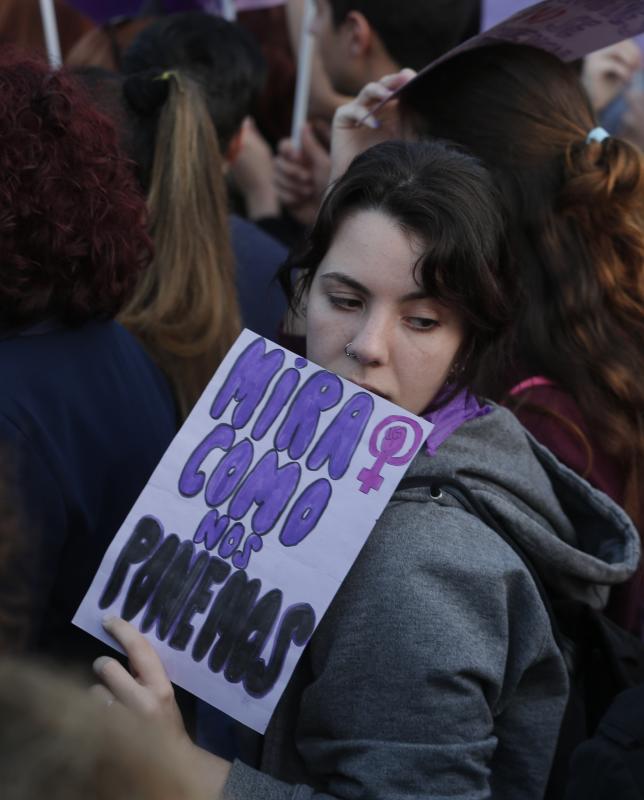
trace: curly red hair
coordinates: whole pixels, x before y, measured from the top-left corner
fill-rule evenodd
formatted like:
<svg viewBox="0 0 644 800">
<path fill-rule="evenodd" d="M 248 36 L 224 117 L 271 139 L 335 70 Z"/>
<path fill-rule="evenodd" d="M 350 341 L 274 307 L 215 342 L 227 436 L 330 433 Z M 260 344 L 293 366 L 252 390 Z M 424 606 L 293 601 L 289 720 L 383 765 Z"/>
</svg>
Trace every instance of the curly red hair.
<svg viewBox="0 0 644 800">
<path fill-rule="evenodd" d="M 13 52 L 0 54 L 0 317 L 2 326 L 28 323 L 52 317 L 72 325 L 93 318 L 111 318 L 120 310 L 136 284 L 139 274 L 151 260 L 151 243 L 145 229 L 146 219 L 145 201 L 137 189 L 131 166 L 119 150 L 116 131 L 110 121 L 93 108 L 83 89 L 63 72 L 52 72 L 45 64 Z"/>
</svg>

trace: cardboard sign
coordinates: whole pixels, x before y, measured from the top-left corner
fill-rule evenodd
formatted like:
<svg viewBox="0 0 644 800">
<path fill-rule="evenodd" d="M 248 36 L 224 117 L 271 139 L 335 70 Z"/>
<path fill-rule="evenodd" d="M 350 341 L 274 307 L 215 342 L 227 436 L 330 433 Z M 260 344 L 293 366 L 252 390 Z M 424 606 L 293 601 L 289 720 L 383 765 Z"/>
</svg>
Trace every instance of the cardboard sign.
<svg viewBox="0 0 644 800">
<path fill-rule="evenodd" d="M 435 62 L 432 66 L 462 50 L 500 41 L 534 46 L 555 54 L 564 61 L 571 61 L 602 48 L 644 32 L 644 4 L 639 0 L 545 0 L 520 11 L 492 28 L 466 42 Z"/>
<path fill-rule="evenodd" d="M 426 66 L 410 81 L 373 109 L 367 116 L 376 115 L 380 108 L 440 64 L 465 51 L 502 42 L 534 46 L 554 54 L 564 61 L 572 61 L 595 51 L 644 32 L 644 0 L 544 0 L 520 11 L 486 31 L 469 39 Z"/>
<path fill-rule="evenodd" d="M 304 648 L 404 473 L 433 425 L 248 331 L 242 332 L 151 477 L 108 550 L 88 592 L 74 618 L 75 624 L 113 646 L 99 622 L 105 614 L 117 615 L 136 624 L 155 647 L 173 681 L 262 734 Z"/>
</svg>

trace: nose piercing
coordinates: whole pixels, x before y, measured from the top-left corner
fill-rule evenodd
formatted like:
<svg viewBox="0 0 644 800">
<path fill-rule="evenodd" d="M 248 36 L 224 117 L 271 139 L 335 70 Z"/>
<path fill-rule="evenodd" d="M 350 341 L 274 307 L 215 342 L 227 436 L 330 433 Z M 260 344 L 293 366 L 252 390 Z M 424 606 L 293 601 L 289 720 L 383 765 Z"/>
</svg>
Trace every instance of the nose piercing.
<svg viewBox="0 0 644 800">
<path fill-rule="evenodd" d="M 352 342 L 350 342 L 345 346 L 344 351 L 346 356 L 351 359 L 357 359 L 357 354 L 350 350 L 350 348 L 352 344 Z"/>
</svg>

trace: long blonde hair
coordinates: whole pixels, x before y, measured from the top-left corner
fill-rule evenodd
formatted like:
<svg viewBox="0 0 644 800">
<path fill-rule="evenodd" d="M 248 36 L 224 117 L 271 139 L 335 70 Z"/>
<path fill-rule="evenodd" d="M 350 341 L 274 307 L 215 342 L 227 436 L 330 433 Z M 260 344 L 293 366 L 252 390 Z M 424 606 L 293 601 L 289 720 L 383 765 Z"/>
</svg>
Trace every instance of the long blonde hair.
<svg viewBox="0 0 644 800">
<path fill-rule="evenodd" d="M 180 421 L 184 420 L 240 331 L 240 318 L 235 287 L 234 264 L 229 235 L 226 195 L 221 156 L 216 131 L 199 85 L 187 76 L 173 71 L 155 79 L 168 82 L 167 97 L 159 113 L 153 162 L 148 192 L 149 228 L 155 247 L 154 261 L 142 276 L 131 299 L 120 315 L 120 321 L 138 337 L 169 379 L 177 402 Z"/>
</svg>

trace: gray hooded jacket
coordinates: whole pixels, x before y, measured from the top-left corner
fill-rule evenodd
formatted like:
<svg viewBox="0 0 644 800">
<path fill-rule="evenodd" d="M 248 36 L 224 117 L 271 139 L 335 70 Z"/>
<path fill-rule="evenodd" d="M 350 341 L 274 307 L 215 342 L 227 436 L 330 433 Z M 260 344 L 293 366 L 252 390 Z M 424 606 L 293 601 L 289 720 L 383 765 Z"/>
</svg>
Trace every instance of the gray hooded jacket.
<svg viewBox="0 0 644 800">
<path fill-rule="evenodd" d="M 523 562 L 501 537 L 445 493 L 435 500 L 424 487 L 395 493 L 310 643 L 273 716 L 261 749 L 261 772 L 236 760 L 223 793 L 227 800 L 296 800 L 334 798 L 381 800 L 460 799 L 538 800 L 543 794 L 569 689 L 566 670 L 538 591 Z M 639 539 L 629 519 L 610 499 L 595 490 L 534 441 L 509 411 L 497 407 L 489 414 L 465 423 L 443 443 L 435 456 L 419 453 L 407 474 L 458 477 L 518 537 L 535 564 L 556 589 L 602 608 L 611 586 L 630 577 L 639 559 Z"/>
</svg>

